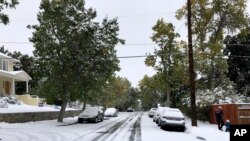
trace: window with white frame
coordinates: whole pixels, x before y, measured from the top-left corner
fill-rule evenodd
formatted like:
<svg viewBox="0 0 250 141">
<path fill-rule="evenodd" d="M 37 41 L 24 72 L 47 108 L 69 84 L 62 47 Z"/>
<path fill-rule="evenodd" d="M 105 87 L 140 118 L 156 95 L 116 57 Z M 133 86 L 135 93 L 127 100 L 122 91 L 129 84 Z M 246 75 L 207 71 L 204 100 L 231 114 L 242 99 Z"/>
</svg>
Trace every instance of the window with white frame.
<svg viewBox="0 0 250 141">
<path fill-rule="evenodd" d="M 3 60 L 2 65 L 2 69 L 6 71 L 8 71 L 8 61 L 7 60 Z"/>
</svg>

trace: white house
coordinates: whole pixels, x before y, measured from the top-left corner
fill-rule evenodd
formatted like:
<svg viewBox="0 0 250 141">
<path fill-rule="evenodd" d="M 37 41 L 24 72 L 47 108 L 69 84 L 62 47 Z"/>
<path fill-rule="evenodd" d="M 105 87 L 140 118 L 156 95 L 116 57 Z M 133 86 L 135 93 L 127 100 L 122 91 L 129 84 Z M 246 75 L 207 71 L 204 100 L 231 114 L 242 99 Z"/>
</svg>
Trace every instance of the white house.
<svg viewBox="0 0 250 141">
<path fill-rule="evenodd" d="M 18 71 L 13 71 L 13 65 L 19 61 L 8 56 L 2 53 L 0 53 L 0 96 L 4 96 L 12 94 L 15 94 L 15 82 L 26 82 L 26 92 L 28 93 L 29 88 L 28 87 L 28 81 L 32 79 L 26 72 L 22 70 Z"/>
</svg>

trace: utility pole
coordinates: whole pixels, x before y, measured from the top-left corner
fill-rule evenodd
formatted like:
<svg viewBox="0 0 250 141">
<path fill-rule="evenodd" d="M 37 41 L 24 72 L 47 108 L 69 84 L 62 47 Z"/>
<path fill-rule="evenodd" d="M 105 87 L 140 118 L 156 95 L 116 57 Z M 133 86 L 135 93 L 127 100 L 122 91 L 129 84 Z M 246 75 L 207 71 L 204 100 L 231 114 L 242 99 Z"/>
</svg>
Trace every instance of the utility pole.
<svg viewBox="0 0 250 141">
<path fill-rule="evenodd" d="M 189 63 L 189 74 L 190 88 L 191 110 L 191 116 L 192 126 L 197 126 L 197 122 L 196 109 L 196 105 L 195 90 L 195 86 L 194 69 L 193 53 L 192 42 L 192 33 L 191 24 L 192 26 L 191 19 L 191 0 L 187 0 L 187 4 L 188 16 L 187 20 L 188 24 L 188 47 Z"/>
</svg>

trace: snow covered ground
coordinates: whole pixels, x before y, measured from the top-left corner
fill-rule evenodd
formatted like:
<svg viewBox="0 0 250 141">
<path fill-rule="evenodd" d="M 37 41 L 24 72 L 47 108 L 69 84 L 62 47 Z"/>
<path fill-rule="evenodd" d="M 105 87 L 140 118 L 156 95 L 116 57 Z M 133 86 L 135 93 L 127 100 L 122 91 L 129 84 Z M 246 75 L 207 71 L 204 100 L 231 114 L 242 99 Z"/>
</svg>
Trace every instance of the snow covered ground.
<svg viewBox="0 0 250 141">
<path fill-rule="evenodd" d="M 189 119 L 186 120 L 186 124 L 187 128 L 185 132 L 167 131 L 160 129 L 152 120 L 152 118 L 149 118 L 146 112 L 143 113 L 139 112 L 133 112 L 129 113 L 125 112 L 120 112 L 116 118 L 107 118 L 102 122 L 96 124 L 94 123 L 89 123 L 77 124 L 77 117 L 71 118 L 66 118 L 63 123 L 59 123 L 55 120 L 41 121 L 37 122 L 19 123 L 12 124 L 6 123 L 0 123 L 0 139 L 4 141 L 81 141 L 138 141 L 200 141 L 204 140 L 209 141 L 229 141 L 229 133 L 218 130 L 216 125 L 212 125 L 208 123 L 198 122 L 198 127 L 191 127 L 191 123 Z"/>
<path fill-rule="evenodd" d="M 216 125 L 210 124 L 207 122 L 198 122 L 198 127 L 192 127 L 191 125 L 191 121 L 190 119 L 186 119 L 186 128 L 187 128 L 185 132 L 167 131 L 161 129 L 149 118 L 148 118 L 145 113 L 142 119 L 142 141 L 164 141 L 168 140 L 173 141 L 199 141 L 203 140 L 208 141 L 229 141 L 229 133 L 218 130 Z"/>
<path fill-rule="evenodd" d="M 0 108 L 0 114 L 3 113 L 17 113 L 32 112 L 53 111 L 60 111 L 59 106 L 57 109 L 55 106 L 51 105 L 47 105 L 44 107 L 33 106 L 24 104 L 18 105 L 8 104 L 8 108 Z M 76 109 L 70 108 L 65 109 L 68 110 L 74 110 Z"/>
</svg>

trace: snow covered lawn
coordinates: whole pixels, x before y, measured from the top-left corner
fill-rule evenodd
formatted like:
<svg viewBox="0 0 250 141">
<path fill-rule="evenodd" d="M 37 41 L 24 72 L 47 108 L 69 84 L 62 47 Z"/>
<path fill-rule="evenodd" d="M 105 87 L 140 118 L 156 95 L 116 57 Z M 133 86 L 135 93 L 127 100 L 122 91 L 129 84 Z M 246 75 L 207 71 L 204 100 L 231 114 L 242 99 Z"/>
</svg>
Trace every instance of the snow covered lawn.
<svg viewBox="0 0 250 141">
<path fill-rule="evenodd" d="M 51 106 L 48 105 L 44 107 L 33 106 L 24 104 L 18 105 L 8 104 L 8 108 L 0 108 L 0 114 L 3 113 L 17 113 L 32 112 L 37 112 L 52 111 L 57 111 L 61 110 L 59 108 L 55 108 L 55 107 L 51 105 Z M 68 108 L 65 110 L 74 110 L 76 109 Z"/>
</svg>

